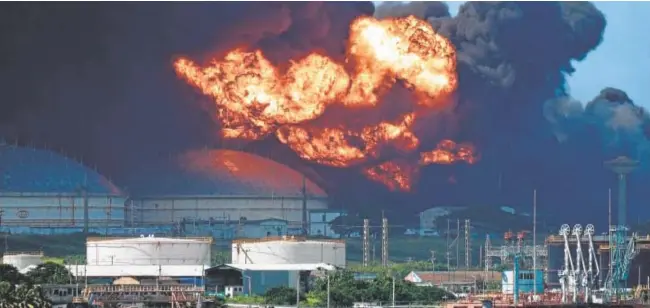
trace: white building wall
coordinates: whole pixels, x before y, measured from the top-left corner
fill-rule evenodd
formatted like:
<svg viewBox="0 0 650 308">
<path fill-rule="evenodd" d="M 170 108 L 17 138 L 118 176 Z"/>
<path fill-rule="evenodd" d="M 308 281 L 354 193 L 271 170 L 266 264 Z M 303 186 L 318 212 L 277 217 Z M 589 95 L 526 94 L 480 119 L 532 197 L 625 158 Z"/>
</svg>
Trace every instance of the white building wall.
<svg viewBox="0 0 650 308">
<path fill-rule="evenodd" d="M 8 227 L 82 227 L 84 223 L 84 198 L 77 194 L 71 195 L 44 193 L 0 193 L 0 204 L 3 210 L 2 225 Z M 88 196 L 89 222 L 89 227 L 117 227 L 124 226 L 125 218 L 125 212 L 124 208 L 125 198 L 121 196 Z"/>
<path fill-rule="evenodd" d="M 336 241 L 319 241 L 313 240 L 301 241 L 279 240 L 262 240 L 246 242 L 236 241 L 232 243 L 232 263 L 237 264 L 293 264 L 326 263 L 341 267 L 345 267 L 346 263 L 346 247 L 344 242 Z"/>
<path fill-rule="evenodd" d="M 125 265 L 201 265 L 210 266 L 211 254 L 211 241 L 207 240 L 195 239 L 145 238 L 118 239 L 114 240 L 98 239 L 89 240 L 86 245 L 87 247 L 87 255 L 86 257 L 88 265 L 110 265 L 114 266 Z"/>
<path fill-rule="evenodd" d="M 241 217 L 246 217 L 247 220 L 261 220 L 271 218 L 286 220 L 290 222 L 302 220 L 302 198 L 253 198 L 222 197 L 212 196 L 197 196 L 195 197 L 176 197 L 144 198 L 134 201 L 135 223 L 150 224 L 167 224 L 180 221 L 184 218 L 200 218 L 206 220 L 212 218 L 216 220 L 237 220 Z M 308 199 L 307 204 L 307 209 L 327 209 L 327 203 L 325 199 Z"/>
</svg>

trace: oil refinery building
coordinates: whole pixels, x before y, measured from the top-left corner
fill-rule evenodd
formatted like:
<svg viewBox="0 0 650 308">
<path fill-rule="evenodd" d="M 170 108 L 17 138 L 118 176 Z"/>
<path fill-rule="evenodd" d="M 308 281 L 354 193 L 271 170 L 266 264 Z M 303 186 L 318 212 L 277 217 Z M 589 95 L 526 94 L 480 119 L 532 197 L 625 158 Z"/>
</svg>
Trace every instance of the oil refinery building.
<svg viewBox="0 0 650 308">
<path fill-rule="evenodd" d="M 50 151 L 16 146 L 0 143 L 0 232 L 49 234 L 79 232 L 84 229 L 87 214 L 88 229 L 92 232 L 103 232 L 108 229 L 124 227 L 125 215 L 124 204 L 126 199 L 123 193 L 105 177 L 76 161 Z"/>
</svg>

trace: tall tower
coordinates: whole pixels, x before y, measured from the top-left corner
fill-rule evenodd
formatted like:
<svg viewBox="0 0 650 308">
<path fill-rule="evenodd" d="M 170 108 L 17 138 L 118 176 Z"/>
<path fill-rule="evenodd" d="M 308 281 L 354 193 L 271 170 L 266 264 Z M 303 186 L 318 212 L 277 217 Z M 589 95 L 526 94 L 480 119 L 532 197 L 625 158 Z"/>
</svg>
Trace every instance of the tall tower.
<svg viewBox="0 0 650 308">
<path fill-rule="evenodd" d="M 618 226 L 626 226 L 626 220 L 627 211 L 626 207 L 627 205 L 626 194 L 627 194 L 626 187 L 626 176 L 637 168 L 640 163 L 624 156 L 620 156 L 612 160 L 605 162 L 605 166 L 611 170 L 618 175 Z"/>
<path fill-rule="evenodd" d="M 367 268 L 369 261 L 369 232 L 369 219 L 364 219 L 363 222 L 363 266 Z"/>
<path fill-rule="evenodd" d="M 303 236 L 308 236 L 309 232 L 308 222 L 307 203 L 307 195 L 306 180 L 306 176 L 303 175 L 302 180 L 302 186 L 301 190 L 302 196 L 302 207 L 301 211 L 302 217 L 302 230 Z"/>
<path fill-rule="evenodd" d="M 387 218 L 383 218 L 382 221 L 382 266 L 386 267 L 387 265 L 388 267 L 388 222 Z"/>
<path fill-rule="evenodd" d="M 471 235 L 470 230 L 471 226 L 470 223 L 470 219 L 465 219 L 464 232 L 465 232 L 464 237 L 465 235 L 465 267 L 469 269 L 471 266 L 471 242 L 470 244 L 471 239 Z"/>
</svg>

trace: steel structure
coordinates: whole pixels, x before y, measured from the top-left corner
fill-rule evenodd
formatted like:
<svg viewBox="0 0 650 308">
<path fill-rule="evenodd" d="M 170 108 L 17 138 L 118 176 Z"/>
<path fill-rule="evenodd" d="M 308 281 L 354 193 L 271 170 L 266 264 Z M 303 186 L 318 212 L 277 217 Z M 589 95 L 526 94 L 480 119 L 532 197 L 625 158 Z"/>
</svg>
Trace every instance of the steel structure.
<svg viewBox="0 0 650 308">
<path fill-rule="evenodd" d="M 369 263 L 369 252 L 370 254 L 369 247 L 369 238 L 370 234 L 369 227 L 369 219 L 364 219 L 363 222 L 363 230 L 362 234 L 363 248 L 363 267 L 367 267 Z"/>
<path fill-rule="evenodd" d="M 383 218 L 382 221 L 382 266 L 386 267 L 388 264 L 388 222 L 387 218 Z"/>
<path fill-rule="evenodd" d="M 466 268 L 470 268 L 472 264 L 471 263 L 471 226 L 470 219 L 466 219 L 465 222 L 464 228 L 465 244 L 465 266 Z"/>
<path fill-rule="evenodd" d="M 491 270 L 493 266 L 493 259 L 498 258 L 501 265 L 514 264 L 514 256 L 517 255 L 519 260 L 526 268 L 532 268 L 532 264 L 543 264 L 546 269 L 548 265 L 548 250 L 546 245 L 527 245 L 525 239 L 526 232 L 519 232 L 515 241 L 513 232 L 509 231 L 504 233 L 505 244 L 494 248 L 488 235 L 486 238 L 485 247 L 485 270 Z M 537 258 L 536 262 L 532 262 L 533 258 Z"/>
<path fill-rule="evenodd" d="M 569 303 L 568 296 L 571 295 L 570 303 L 579 303 L 579 295 L 583 295 L 581 302 L 589 303 L 592 302 L 592 293 L 598 286 L 597 278 L 600 272 L 599 264 L 593 260 L 597 257 L 593 239 L 593 235 L 595 231 L 594 226 L 590 224 L 583 230 L 582 225 L 576 224 L 572 229 L 566 224 L 561 226 L 559 233 L 564 239 L 564 265 L 558 273 L 562 290 L 562 303 Z M 587 261 L 586 263 L 581 243 L 585 241 L 585 236 L 588 247 L 588 252 Z M 573 257 L 569 241 L 572 236 L 575 240 L 575 257 Z"/>
<path fill-rule="evenodd" d="M 626 224 L 627 206 L 626 176 L 638 167 L 639 162 L 623 156 L 621 156 L 612 160 L 605 162 L 605 166 L 618 175 L 618 226 L 610 226 L 609 240 L 610 256 L 610 270 L 605 285 L 609 299 L 618 301 L 623 291 L 629 272 L 631 262 L 638 252 L 635 248 L 635 233 L 627 242 L 627 233 L 628 229 Z"/>
</svg>

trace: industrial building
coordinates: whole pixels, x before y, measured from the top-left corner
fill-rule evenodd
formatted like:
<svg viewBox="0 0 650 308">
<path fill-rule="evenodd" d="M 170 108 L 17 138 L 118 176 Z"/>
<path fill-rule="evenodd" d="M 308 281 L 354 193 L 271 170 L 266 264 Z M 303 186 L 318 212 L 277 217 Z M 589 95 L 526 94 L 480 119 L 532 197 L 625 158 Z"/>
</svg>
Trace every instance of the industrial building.
<svg viewBox="0 0 650 308">
<path fill-rule="evenodd" d="M 195 302 L 204 289 L 204 272 L 210 266 L 212 238 L 159 238 L 151 236 L 144 236 L 133 238 L 87 238 L 86 264 L 66 266 L 73 275 L 88 282 L 83 291 L 83 301 L 107 304 L 116 304 L 125 302 L 153 302 L 181 304 Z"/>
<path fill-rule="evenodd" d="M 134 185 L 130 187 L 133 196 L 127 207 L 127 221 L 136 226 L 152 226 L 175 225 L 187 234 L 203 234 L 223 238 L 254 237 L 260 234 L 278 235 L 277 228 L 266 232 L 253 230 L 260 223 L 273 219 L 277 222 L 286 221 L 286 226 L 280 226 L 282 234 L 302 234 L 303 220 L 308 220 L 308 210 L 327 210 L 327 195 L 321 188 L 298 172 L 286 166 L 259 156 L 238 151 L 205 149 L 192 151 L 179 156 L 157 162 L 141 171 L 132 181 Z M 303 213 L 303 206 L 306 206 L 307 213 Z"/>
<path fill-rule="evenodd" d="M 232 244 L 232 264 L 226 264 L 214 267 L 206 271 L 209 280 L 206 284 L 220 293 L 230 296 L 241 293 L 248 294 L 260 294 L 273 287 L 282 286 L 300 287 L 301 289 L 306 290 L 311 272 L 317 271 L 329 271 L 345 267 L 346 263 L 346 251 L 345 242 L 340 240 L 312 240 L 291 236 L 282 236 L 257 239 L 246 239 L 234 240 Z"/>
<path fill-rule="evenodd" d="M 0 143 L 0 232 L 23 233 L 39 233 L 44 234 L 78 232 L 87 226 L 90 231 L 101 232 L 110 228 L 123 227 L 125 219 L 125 195 L 105 177 L 74 160 L 46 150 L 22 147 Z"/>
</svg>

